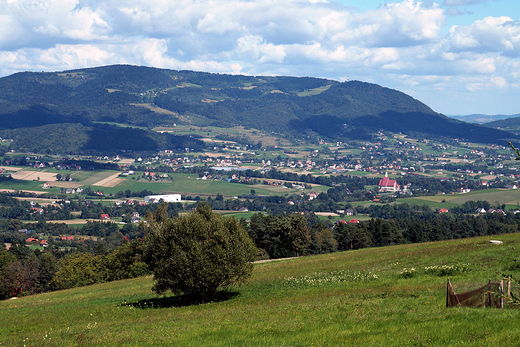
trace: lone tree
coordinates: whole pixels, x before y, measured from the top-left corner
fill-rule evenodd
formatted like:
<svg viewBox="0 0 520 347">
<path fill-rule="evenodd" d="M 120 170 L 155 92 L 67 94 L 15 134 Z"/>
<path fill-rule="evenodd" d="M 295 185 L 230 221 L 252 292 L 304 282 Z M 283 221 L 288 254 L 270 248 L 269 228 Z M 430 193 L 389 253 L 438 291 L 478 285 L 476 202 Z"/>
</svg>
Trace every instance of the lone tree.
<svg viewBox="0 0 520 347">
<path fill-rule="evenodd" d="M 146 227 L 147 231 L 145 238 L 145 259 L 154 275 L 155 283 L 152 290 L 157 293 L 161 294 L 169 290 L 176 294 L 183 294 L 189 296 L 198 301 L 212 301 L 219 289 L 228 289 L 231 285 L 240 284 L 252 274 L 252 263 L 257 252 L 256 248 L 248 234 L 235 218 L 226 218 L 214 213 L 208 203 L 202 202 L 195 211 L 175 218 L 169 218 L 167 214 L 167 204 L 163 203 L 151 217 Z"/>
</svg>

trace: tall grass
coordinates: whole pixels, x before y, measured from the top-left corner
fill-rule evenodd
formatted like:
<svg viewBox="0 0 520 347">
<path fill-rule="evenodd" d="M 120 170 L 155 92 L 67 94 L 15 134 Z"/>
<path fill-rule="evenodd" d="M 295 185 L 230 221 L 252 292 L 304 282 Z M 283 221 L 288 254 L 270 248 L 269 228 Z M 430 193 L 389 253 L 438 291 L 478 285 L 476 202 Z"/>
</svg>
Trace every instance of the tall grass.
<svg viewBox="0 0 520 347">
<path fill-rule="evenodd" d="M 451 346 L 520 346 L 520 311 L 509 308 L 503 310 L 486 308 L 445 308 L 446 277 L 431 269 L 450 269 L 450 279 L 457 292 L 482 286 L 490 278 L 499 280 L 503 270 L 519 257 L 520 233 L 495 237 L 504 241 L 504 245 L 491 245 L 487 237 L 431 243 L 367 249 L 257 264 L 252 278 L 243 286 L 221 296 L 222 300 L 202 305 L 191 305 L 180 297 L 154 295 L 151 290 L 152 278 L 146 277 L 79 288 L 0 302 L 0 345 L 26 346 L 79 346 L 86 345 L 131 346 Z M 399 275 L 403 268 L 417 268 L 415 276 L 404 278 Z"/>
</svg>

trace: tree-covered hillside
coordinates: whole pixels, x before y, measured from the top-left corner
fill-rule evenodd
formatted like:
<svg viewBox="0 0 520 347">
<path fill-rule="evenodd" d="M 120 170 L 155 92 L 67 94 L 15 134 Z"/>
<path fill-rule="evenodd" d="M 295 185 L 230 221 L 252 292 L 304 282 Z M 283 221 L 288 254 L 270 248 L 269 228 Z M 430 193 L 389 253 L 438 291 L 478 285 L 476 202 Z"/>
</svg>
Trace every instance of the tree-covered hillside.
<svg viewBox="0 0 520 347">
<path fill-rule="evenodd" d="M 376 85 L 357 81 L 343 82 L 307 77 L 224 75 L 190 71 L 180 71 L 123 65 L 110 66 L 49 73 L 23 72 L 0 79 L 0 126 L 1 136 L 14 138 L 13 147 L 33 150 L 50 149 L 65 128 L 71 127 L 78 138 L 68 147 L 84 151 L 111 149 L 160 149 L 185 140 L 161 139 L 147 130 L 137 131 L 94 127 L 92 122 L 112 122 L 148 128 L 184 123 L 225 127 L 240 125 L 268 131 L 297 134 L 313 131 L 320 136 L 338 140 L 357 138 L 368 138 L 379 129 L 408 133 L 415 133 L 462 138 L 479 142 L 495 142 L 515 139 L 513 134 L 452 120 L 436 113 L 424 104 L 401 92 Z M 19 137 L 23 135 L 38 136 L 40 144 Z M 150 106 L 160 107 L 162 112 L 154 112 Z M 124 141 L 137 136 L 138 141 Z"/>
<path fill-rule="evenodd" d="M 518 129 L 520 126 L 520 116 L 516 116 L 518 117 L 513 117 L 505 119 L 498 120 L 486 123 L 482 124 L 487 127 L 494 128 Z"/>
</svg>

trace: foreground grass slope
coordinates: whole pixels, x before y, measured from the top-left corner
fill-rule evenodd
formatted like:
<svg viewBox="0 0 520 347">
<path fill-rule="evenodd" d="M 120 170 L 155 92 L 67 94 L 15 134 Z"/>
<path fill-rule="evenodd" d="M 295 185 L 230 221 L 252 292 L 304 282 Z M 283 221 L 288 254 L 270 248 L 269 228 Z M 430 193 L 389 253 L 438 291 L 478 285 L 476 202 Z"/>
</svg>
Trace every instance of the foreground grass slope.
<svg viewBox="0 0 520 347">
<path fill-rule="evenodd" d="M 423 273 L 425 266 L 469 264 L 469 271 L 449 276 L 457 292 L 482 286 L 489 278 L 498 280 L 504 268 L 519 256 L 520 233 L 494 237 L 504 241 L 503 245 L 489 245 L 489 237 L 368 249 L 258 264 L 250 281 L 225 300 L 201 305 L 189 305 L 172 296 L 161 297 L 151 293 L 152 277 L 146 277 L 39 295 L 0 302 L 0 346 L 67 346 L 86 345 L 159 346 L 166 345 L 189 346 L 472 346 L 520 346 L 520 311 L 516 309 L 445 308 L 446 278 Z M 399 276 L 403 269 L 412 267 L 418 271 L 415 277 L 406 279 Z"/>
</svg>

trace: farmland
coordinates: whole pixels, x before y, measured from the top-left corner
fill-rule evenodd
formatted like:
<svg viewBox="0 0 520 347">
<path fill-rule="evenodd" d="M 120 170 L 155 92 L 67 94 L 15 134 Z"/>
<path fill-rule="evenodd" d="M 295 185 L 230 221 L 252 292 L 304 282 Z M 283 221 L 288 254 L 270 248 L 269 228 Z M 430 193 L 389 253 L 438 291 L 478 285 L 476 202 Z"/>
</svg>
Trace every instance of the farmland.
<svg viewBox="0 0 520 347">
<path fill-rule="evenodd" d="M 508 210 L 519 209 L 520 190 L 503 188 L 508 184 L 514 184 L 517 174 L 510 150 L 503 146 L 475 144 L 451 140 L 447 142 L 420 139 L 398 134 L 379 132 L 379 142 L 373 143 L 354 142 L 344 143 L 340 142 L 328 143 L 321 139 L 313 143 L 242 127 L 226 128 L 179 125 L 174 127 L 157 127 L 155 131 L 200 137 L 208 145 L 202 152 L 174 153 L 169 151 L 128 155 L 78 158 L 87 167 L 89 162 L 96 162 L 100 165 L 115 165 L 120 169 L 74 169 L 74 161 L 67 161 L 67 165 L 60 166 L 61 159 L 53 157 L 39 157 L 21 153 L 7 156 L 0 169 L 13 179 L 0 181 L 0 189 L 15 195 L 19 192 L 39 194 L 52 200 L 88 198 L 77 194 L 67 195 L 66 189 L 76 188 L 89 189 L 100 194 L 89 198 L 106 203 L 117 202 L 122 196 L 139 200 L 143 198 L 130 194 L 144 191 L 153 194 L 178 193 L 185 199 L 206 199 L 221 196 L 225 199 L 235 199 L 243 196 L 278 197 L 281 204 L 308 199 L 311 193 L 317 196 L 350 181 L 363 177 L 364 189 L 356 191 L 347 191 L 342 200 L 318 207 L 316 203 L 301 203 L 291 210 L 332 213 L 332 218 L 338 217 L 348 204 L 353 207 L 381 203 L 427 205 L 436 210 L 457 207 L 469 201 L 485 201 L 494 207 L 503 206 Z M 377 182 L 386 173 L 403 186 L 408 183 L 409 188 L 393 193 L 379 189 Z M 252 178 L 238 172 L 235 179 L 233 171 L 214 171 L 220 167 L 229 170 L 251 170 Z M 123 170 L 134 170 L 132 175 L 121 175 Z M 318 184 L 309 182 L 319 178 L 327 179 Z M 115 123 L 111 126 L 126 126 Z M 22 162 L 27 165 L 15 165 Z"/>
<path fill-rule="evenodd" d="M 201 126 L 206 120 L 196 115 L 179 115 L 180 124 L 155 126 L 156 133 L 184 136 L 186 145 L 170 142 L 171 149 L 139 151 L 121 149 L 70 155 L 17 152 L 2 141 L 0 169 L 1 212 L 0 237 L 13 249 L 2 254 L 17 254 L 10 265 L 22 274 L 43 257 L 56 263 L 41 287 L 27 281 L 26 293 L 42 293 L 26 297 L 15 291 L 5 295 L 19 298 L 0 302 L 0 311 L 9 313 L 0 317 L 0 345 L 188 345 L 251 345 L 264 346 L 345 345 L 402 346 L 451 345 L 519 345 L 516 310 L 445 308 L 446 278 L 425 272 L 425 267 L 446 265 L 469 270 L 449 275 L 458 292 L 480 286 L 490 278 L 497 279 L 517 257 L 520 203 L 519 176 L 513 152 L 504 144 L 481 144 L 446 138 L 422 138 L 379 130 L 370 134 L 372 141 L 343 141 L 324 138 L 308 129 L 301 134 L 271 132 L 242 126 L 229 127 Z M 106 278 L 93 279 L 92 286 L 53 292 L 53 275 L 64 268 L 64 257 L 85 254 L 104 259 L 128 245 L 137 245 L 145 233 L 139 225 L 159 204 L 143 204 L 145 195 L 179 193 L 183 202 L 169 204 L 169 216 L 188 213 L 202 200 L 208 200 L 218 213 L 239 219 L 259 249 L 258 258 L 271 261 L 256 264 L 253 276 L 244 286 L 222 294 L 219 301 L 198 305 L 186 303 L 183 297 L 157 296 L 151 293 L 152 277 L 102 283 Z M 109 121 L 96 123 L 117 131 L 124 128 L 136 135 L 153 128 Z M 147 102 L 132 105 L 168 117 L 178 115 Z M 297 97 L 316 97 L 333 87 L 326 85 L 297 93 Z M 504 245 L 489 245 L 491 237 L 505 241 Z M 394 187 L 380 184 L 385 175 Z M 214 104 L 215 100 L 205 97 L 203 104 Z M 136 253 L 132 259 L 138 262 L 142 254 Z M 0 270 L 8 275 L 7 262 Z M 407 278 L 402 275 L 405 270 L 414 274 Z M 183 87 L 201 87 L 187 82 Z"/>
</svg>

